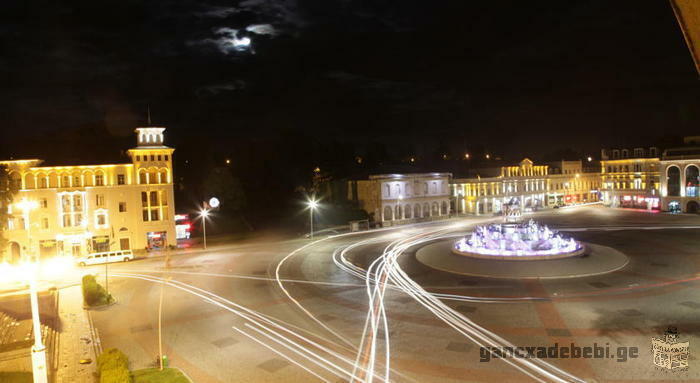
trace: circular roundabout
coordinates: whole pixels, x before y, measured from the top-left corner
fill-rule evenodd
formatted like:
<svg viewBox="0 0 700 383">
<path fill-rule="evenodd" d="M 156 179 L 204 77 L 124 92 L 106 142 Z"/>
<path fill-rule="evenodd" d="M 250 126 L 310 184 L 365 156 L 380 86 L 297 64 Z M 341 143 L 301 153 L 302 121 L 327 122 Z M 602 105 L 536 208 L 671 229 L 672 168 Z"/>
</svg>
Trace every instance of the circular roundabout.
<svg viewBox="0 0 700 383">
<path fill-rule="evenodd" d="M 526 262 L 509 260 L 476 258 L 459 255 L 452 252 L 454 241 L 447 239 L 433 242 L 417 250 L 416 259 L 423 264 L 434 269 L 455 274 L 481 277 L 515 279 L 548 279 L 581 277 L 597 275 L 613 272 L 624 268 L 629 262 L 628 257 L 621 252 L 612 248 L 590 243 L 585 244 L 585 252 L 579 256 L 557 259 L 533 260 Z"/>
<path fill-rule="evenodd" d="M 431 242 L 416 251 L 416 259 L 423 264 L 434 269 L 455 274 L 481 277 L 515 279 L 544 279 L 571 278 L 598 275 L 612 272 L 622 269 L 628 264 L 629 260 L 625 254 L 613 248 L 591 243 L 583 243 L 533 221 L 523 222 L 517 218 L 501 224 L 492 224 L 475 227 L 473 231 L 455 241 L 454 237 Z"/>
</svg>

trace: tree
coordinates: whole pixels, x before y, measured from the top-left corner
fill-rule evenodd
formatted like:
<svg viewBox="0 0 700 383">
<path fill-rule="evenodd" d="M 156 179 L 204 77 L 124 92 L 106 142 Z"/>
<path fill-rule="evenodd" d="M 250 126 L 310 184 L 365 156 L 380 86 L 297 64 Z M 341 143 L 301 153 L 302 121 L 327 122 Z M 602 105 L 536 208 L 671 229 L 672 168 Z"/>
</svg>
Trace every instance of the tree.
<svg viewBox="0 0 700 383">
<path fill-rule="evenodd" d="M 17 185 L 10 182 L 8 170 L 6 166 L 0 164 L 0 260 L 4 252 L 8 245 L 8 241 L 3 232 L 7 229 L 10 216 L 8 212 L 8 208 L 12 204 L 14 196 L 18 190 Z"/>
<path fill-rule="evenodd" d="M 220 209 L 224 212 L 234 214 L 241 214 L 246 205 L 246 197 L 240 180 L 232 175 L 229 169 L 224 167 L 216 167 L 211 170 L 205 180 L 204 186 L 205 198 L 215 197 L 219 199 L 221 203 Z"/>
</svg>

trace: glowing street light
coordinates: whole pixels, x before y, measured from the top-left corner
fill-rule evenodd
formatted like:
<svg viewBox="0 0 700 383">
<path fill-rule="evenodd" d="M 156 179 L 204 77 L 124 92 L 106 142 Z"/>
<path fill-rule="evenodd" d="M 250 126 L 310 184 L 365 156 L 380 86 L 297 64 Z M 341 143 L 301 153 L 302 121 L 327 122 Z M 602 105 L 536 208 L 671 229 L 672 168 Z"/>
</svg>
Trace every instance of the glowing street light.
<svg viewBox="0 0 700 383">
<path fill-rule="evenodd" d="M 308 200 L 307 205 L 310 212 L 310 238 L 313 239 L 313 221 L 314 213 L 315 209 L 319 206 L 317 199 L 316 201 L 312 196 L 312 198 Z"/>
<path fill-rule="evenodd" d="M 469 159 L 470 158 L 470 154 L 469 153 L 465 153 L 464 156 L 465 159 Z"/>
<path fill-rule="evenodd" d="M 588 162 L 592 162 L 592 157 L 590 156 L 588 156 L 587 159 Z"/>
<path fill-rule="evenodd" d="M 209 209 L 203 208 L 199 212 L 202 223 L 203 235 L 203 246 L 205 250 L 207 249 L 206 232 L 206 220 L 209 214 Z"/>
<path fill-rule="evenodd" d="M 46 348 L 42 341 L 38 303 L 38 296 L 36 282 L 36 263 L 30 272 L 30 297 L 32 316 L 34 340 L 34 344 L 31 350 L 33 377 L 33 383 L 48 383 L 47 372 Z"/>
</svg>

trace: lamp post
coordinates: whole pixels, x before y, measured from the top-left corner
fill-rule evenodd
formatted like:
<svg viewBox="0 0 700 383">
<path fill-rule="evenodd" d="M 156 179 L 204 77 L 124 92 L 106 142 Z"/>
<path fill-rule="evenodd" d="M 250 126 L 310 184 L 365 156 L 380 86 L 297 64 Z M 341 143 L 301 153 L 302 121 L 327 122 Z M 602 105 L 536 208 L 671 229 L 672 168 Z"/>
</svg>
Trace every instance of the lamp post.
<svg viewBox="0 0 700 383">
<path fill-rule="evenodd" d="M 33 374 L 33 383 L 48 383 L 47 372 L 46 349 L 42 341 L 38 303 L 38 296 L 36 282 L 36 269 L 34 266 L 30 273 L 30 296 L 32 316 L 34 340 L 34 344 L 31 350 Z"/>
<path fill-rule="evenodd" d="M 308 202 L 307 204 L 309 209 L 310 215 L 310 238 L 313 239 L 313 233 L 314 235 L 313 226 L 314 211 L 318 206 L 318 201 L 317 201 L 312 197 Z"/>
<path fill-rule="evenodd" d="M 203 237 L 203 247 L 206 251 L 207 248 L 206 233 L 206 220 L 209 214 L 209 210 L 205 208 L 203 208 L 200 212 L 200 217 L 202 221 Z"/>
<path fill-rule="evenodd" d="M 31 351 L 33 375 L 33 383 L 48 383 L 47 373 L 46 348 L 42 342 L 41 327 L 38 303 L 38 296 L 36 282 L 36 276 L 37 262 L 32 262 L 29 274 L 30 299 L 32 318 L 34 341 Z M 38 261 L 38 258 L 33 252 L 31 233 L 30 211 L 38 207 L 38 202 L 25 199 L 16 204 L 23 212 L 27 229 L 28 245 L 28 251 L 34 259 L 29 261 Z"/>
</svg>

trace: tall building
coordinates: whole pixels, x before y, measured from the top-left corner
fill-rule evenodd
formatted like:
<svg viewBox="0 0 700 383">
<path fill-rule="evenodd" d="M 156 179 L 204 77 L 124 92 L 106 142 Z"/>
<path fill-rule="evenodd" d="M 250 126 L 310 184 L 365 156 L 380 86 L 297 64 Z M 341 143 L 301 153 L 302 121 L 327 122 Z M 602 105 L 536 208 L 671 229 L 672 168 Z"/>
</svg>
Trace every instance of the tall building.
<svg viewBox="0 0 700 383">
<path fill-rule="evenodd" d="M 8 207 L 10 218 L 5 233 L 9 243 L 2 255 L 5 261 L 16 262 L 36 257 L 41 258 L 59 255 L 81 256 L 88 253 L 130 249 L 136 252 L 161 249 L 176 244 L 175 232 L 172 157 L 174 150 L 164 145 L 164 127 L 142 127 L 136 129 L 137 146 L 128 151 L 131 163 L 72 166 L 42 166 L 42 159 L 0 161 L 7 168 L 10 180 L 19 190 L 12 205 Z"/>
<path fill-rule="evenodd" d="M 372 175 L 366 180 L 359 180 L 349 181 L 348 190 L 349 200 L 357 202 L 359 208 L 366 211 L 372 221 L 387 226 L 448 217 L 450 210 L 450 191 L 449 182 L 451 177 L 451 173 L 412 173 L 410 174 L 396 174 Z"/>
</svg>

